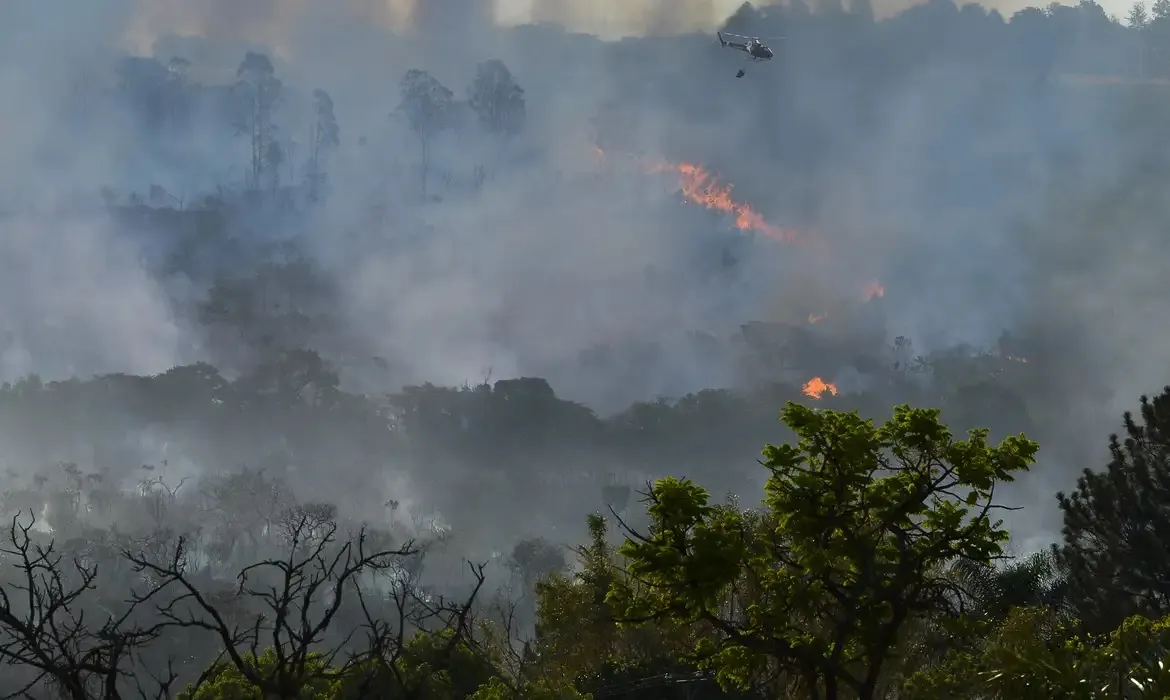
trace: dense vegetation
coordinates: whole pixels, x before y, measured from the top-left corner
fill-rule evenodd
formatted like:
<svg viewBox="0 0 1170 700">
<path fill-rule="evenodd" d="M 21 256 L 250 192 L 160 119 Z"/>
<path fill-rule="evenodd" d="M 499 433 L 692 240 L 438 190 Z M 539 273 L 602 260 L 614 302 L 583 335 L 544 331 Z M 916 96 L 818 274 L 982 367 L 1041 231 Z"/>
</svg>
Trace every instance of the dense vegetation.
<svg viewBox="0 0 1170 700">
<path fill-rule="evenodd" d="M 142 467 L 136 491 L 121 490 L 114 475 L 63 464 L 3 493 L 10 524 L 5 540 L 0 622 L 6 689 L 32 697 L 119 698 L 134 692 L 190 698 L 543 698 L 598 697 L 877 698 L 1162 697 L 1170 688 L 1164 667 L 1168 604 L 1164 583 L 1168 442 L 1169 389 L 1125 418 L 1123 437 L 1111 438 L 1112 460 L 1057 497 L 1066 528 L 1052 551 L 1010 558 L 997 492 L 1033 465 L 1039 445 L 1021 435 L 994 444 L 981 428 L 962 439 L 941 423 L 939 411 L 898 406 L 886 422 L 790 402 L 781 414 L 789 438 L 763 448 L 764 495 L 716 500 L 695 480 L 668 476 L 648 485 L 639 508 L 612 486 L 602 489 L 613 506 L 588 518 L 588 536 L 573 556 L 546 538 L 524 539 L 506 556 L 461 562 L 465 575 L 442 569 L 461 533 L 433 520 L 400 517 L 401 503 L 390 500 L 381 516 L 364 518 L 296 490 L 293 476 L 276 463 L 169 483 L 163 465 Z M 150 385 L 173 387 L 186 374 L 186 411 L 248 433 L 275 410 L 321 439 L 380 420 L 384 440 L 393 444 L 426 427 L 418 408 L 395 414 L 364 411 L 355 398 L 314 386 L 312 400 L 233 388 L 197 366 L 157 377 L 7 388 L 6 404 L 62 401 L 62 391 L 138 392 L 134 400 L 146 402 Z M 620 433 L 578 409 L 584 432 L 564 439 L 600 439 Z M 498 386 L 449 394 L 485 402 L 509 389 Z M 507 445 L 478 443 L 485 454 L 512 454 Z M 545 432 L 534 417 L 521 432 Z M 182 421 L 174 401 L 164 419 Z M 506 421 L 504 407 L 481 414 Z M 332 412 L 342 424 L 321 428 Z"/>
<path fill-rule="evenodd" d="M 521 82 L 499 58 L 477 64 L 462 95 L 422 69 L 408 69 L 394 85 L 390 122 L 410 137 L 408 206 L 368 185 L 352 161 L 382 157 L 338 118 L 331 93 L 286 85 L 270 55 L 248 50 L 229 81 L 198 81 L 200 67 L 183 58 L 120 57 L 111 82 L 95 80 L 69 92 L 74 139 L 92 124 L 130 118 L 142 162 L 192 162 L 205 131 L 243 148 L 213 166 L 244 173 L 241 183 L 104 188 L 97 208 L 76 200 L 46 218 L 82 214 L 149 241 L 146 268 L 174 294 L 167 309 L 190 323 L 202 361 L 148 376 L 110 373 L 53 381 L 30 375 L 0 387 L 0 697 L 93 699 L 340 700 L 804 699 L 1166 698 L 1170 685 L 1170 388 L 1126 416 L 1107 457 L 1046 503 L 1030 502 L 1022 517 L 1062 523 L 1059 542 L 1036 554 L 1008 537 L 1033 466 L 1086 460 L 1079 407 L 1110 393 L 1067 358 L 1079 350 L 1045 326 L 1002 335 L 988 347 L 917 348 L 908 337 L 887 338 L 884 299 L 859 300 L 823 325 L 815 307 L 797 323 L 730 323 L 731 333 L 655 334 L 598 338 L 574 358 L 574 371 L 631 386 L 669 355 L 689 366 L 730 368 L 727 387 L 632 403 L 604 413 L 560 395 L 555 381 L 525 376 L 448 387 L 417 382 L 403 357 L 382 356 L 365 335 L 379 318 L 353 313 L 342 289 L 353 260 L 381 248 L 354 243 L 364 235 L 392 248 L 434 231 L 403 214 L 470 200 L 542 157 L 528 106 L 548 106 L 562 76 Z M 1099 195 L 1058 208 L 1062 216 L 1106 229 L 1110 212 L 1132 206 L 1159 231 L 1165 114 L 1156 79 L 1170 70 L 1170 1 L 1134 7 L 1125 26 L 1092 2 L 1023 11 L 1012 18 L 936 0 L 878 23 L 867 1 L 758 9 L 746 5 L 726 23 L 729 31 L 794 37 L 756 92 L 733 100 L 753 157 L 796 174 L 745 185 L 799 224 L 803 205 L 833 208 L 836 191 L 810 192 L 866 144 L 838 140 L 818 114 L 832 112 L 860 135 L 902 118 L 879 107 L 921 70 L 935 121 L 913 136 L 925 159 L 922 226 L 954 225 L 953 212 L 995 208 L 1027 178 L 1023 162 L 1034 156 L 1059 175 L 1036 186 Z M 518 42 L 540 57 L 597 54 L 615 76 L 611 98 L 589 115 L 592 142 L 607 152 L 639 153 L 638 122 L 663 103 L 697 121 L 724 116 L 710 86 L 729 77 L 690 37 L 606 43 L 539 26 Z M 1101 99 L 1100 82 L 1118 83 L 1107 117 L 1116 158 L 1141 173 L 1142 186 L 1099 193 L 1090 145 L 1062 141 Z M 717 256 L 703 250 L 703 272 L 722 280 L 739 274 L 743 239 L 718 232 Z M 956 128 L 945 116 L 983 102 L 1036 107 Z M 717 161 L 716 149 L 666 125 L 660 146 Z M 985 148 L 1019 121 L 1031 135 L 1024 155 Z M 28 365 L 83 354 L 87 348 L 30 348 Z M 1028 244 L 1039 249 L 1062 224 L 1037 215 Z M 472 133 L 478 148 L 461 160 L 443 148 Z M 672 68 L 648 81 L 643 67 L 665 53 Z M 647 287 L 672 288 L 657 269 L 644 269 Z M 1043 265 L 1082 265 L 1042 249 Z M 4 226 L 31 214 L 6 205 Z M 1130 227 L 1108 239 L 1123 251 Z M 853 374 L 853 387 L 824 381 Z"/>
</svg>

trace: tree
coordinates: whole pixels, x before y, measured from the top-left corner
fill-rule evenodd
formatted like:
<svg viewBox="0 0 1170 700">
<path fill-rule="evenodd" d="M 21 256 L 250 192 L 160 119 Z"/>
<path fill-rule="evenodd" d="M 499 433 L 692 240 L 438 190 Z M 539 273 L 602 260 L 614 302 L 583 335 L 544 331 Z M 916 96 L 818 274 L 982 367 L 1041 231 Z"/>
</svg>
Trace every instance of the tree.
<svg viewBox="0 0 1170 700">
<path fill-rule="evenodd" d="M 974 651 L 952 649 L 940 663 L 910 676 L 900 697 L 910 700 L 1013 700 L 1026 697 L 1065 698 L 1069 700 L 1142 700 L 1166 697 L 1170 690 L 1170 619 L 1155 621 L 1137 615 L 1104 637 L 1081 634 L 1071 622 L 1047 607 L 1018 607 Z"/>
<path fill-rule="evenodd" d="M 520 541 L 514 547 L 507 565 L 520 579 L 524 595 L 531 593 L 538 582 L 550 575 L 563 572 L 567 567 L 567 561 L 561 548 L 539 537 Z"/>
<path fill-rule="evenodd" d="M 328 154 L 340 146 L 340 129 L 334 113 L 334 102 L 326 91 L 318 89 L 313 91 L 315 122 L 310 128 L 309 141 L 310 149 L 307 178 L 310 190 L 310 200 L 317 201 L 326 183 L 326 173 L 324 167 L 324 162 Z"/>
<path fill-rule="evenodd" d="M 261 188 L 262 176 L 268 172 L 275 172 L 274 167 L 280 164 L 280 147 L 276 139 L 277 128 L 273 122 L 273 111 L 279 102 L 283 87 L 281 81 L 275 77 L 274 66 L 267 55 L 248 51 L 237 70 L 237 80 L 235 90 L 238 97 L 236 121 L 237 134 L 248 136 L 250 144 L 250 188 L 257 189 Z"/>
<path fill-rule="evenodd" d="M 242 388 L 246 391 L 266 396 L 270 400 L 286 407 L 294 407 L 299 405 L 322 406 L 333 406 L 339 398 L 339 374 L 314 350 L 289 350 L 280 352 L 270 360 L 259 365 L 252 372 L 241 379 Z"/>
<path fill-rule="evenodd" d="M 559 686 L 572 685 L 584 692 L 595 692 L 604 697 L 616 694 L 635 699 L 639 691 L 649 698 L 673 699 L 677 690 L 693 691 L 677 682 L 679 677 L 699 681 L 710 680 L 707 674 L 697 674 L 688 653 L 707 630 L 698 625 L 665 620 L 639 626 L 621 626 L 604 599 L 616 578 L 621 575 L 615 549 L 607 540 L 608 530 L 604 517 L 595 514 L 588 519 L 590 541 L 577 549 L 579 570 L 574 576 L 556 573 L 537 583 L 538 616 L 536 644 L 538 676 Z M 679 697 L 694 698 L 692 692 L 682 692 Z M 729 697 L 719 692 L 703 697 Z"/>
<path fill-rule="evenodd" d="M 812 409 L 789 402 L 781 417 L 799 438 L 797 445 L 765 446 L 763 465 L 770 471 L 761 512 L 708 504 L 708 492 L 686 479 L 668 478 L 656 483 L 647 495 L 650 523 L 647 535 L 627 529 L 627 540 L 620 549 L 631 582 L 615 582 L 608 599 L 629 623 L 663 618 L 702 621 L 719 632 L 699 649 L 724 684 L 742 686 L 764 671 L 784 673 L 806 697 L 834 700 L 845 695 L 867 700 L 878 697 L 884 672 L 909 624 L 918 618 L 959 614 L 965 596 L 946 569 L 959 559 L 989 565 L 998 558 L 1008 535 L 995 515 L 994 487 L 1032 465 L 1038 445 L 1019 435 L 990 447 L 986 430 L 972 430 L 966 441 L 955 441 L 936 411 L 899 406 L 881 428 L 853 413 Z"/>
<path fill-rule="evenodd" d="M 274 195 L 278 191 L 280 184 L 280 168 L 286 161 L 286 157 L 289 147 L 277 140 L 273 140 L 268 143 L 264 153 L 264 165 L 269 175 L 270 185 Z"/>
<path fill-rule="evenodd" d="M 191 92 L 194 87 L 190 75 L 190 62 L 180 57 L 172 57 L 167 64 L 167 83 L 169 95 L 168 103 L 170 116 L 173 120 L 183 123 L 190 116 L 192 97 Z"/>
<path fill-rule="evenodd" d="M 396 112 L 405 116 L 410 128 L 418 139 L 420 145 L 421 191 L 424 200 L 427 193 L 427 185 L 430 161 L 430 148 L 432 140 L 436 135 L 450 126 L 453 113 L 453 92 L 425 71 L 410 68 L 400 82 L 401 102 Z"/>
<path fill-rule="evenodd" d="M 137 601 L 162 600 L 155 610 L 167 626 L 204 630 L 217 637 L 228 665 L 264 697 L 291 700 L 301 697 L 303 691 L 340 678 L 369 657 L 359 653 L 335 665 L 344 650 L 344 643 L 330 645 L 329 632 L 344 603 L 355 605 L 362 599 L 358 583 L 361 577 L 393 569 L 397 561 L 416 552 L 410 543 L 394 547 L 361 531 L 353 541 L 337 542 L 337 525 L 330 513 L 319 508 L 307 507 L 287 510 L 283 529 L 287 540 L 287 556 L 251 564 L 240 571 L 234 595 L 201 587 L 192 568 L 187 540 L 181 538 L 166 561 L 132 551 L 124 554 L 153 585 L 148 594 L 135 597 Z M 381 639 L 384 632 L 380 622 L 369 618 L 371 639 Z M 379 649 L 378 644 L 371 644 L 367 651 Z M 249 604 L 258 604 L 259 609 L 249 609 Z M 341 635 L 346 641 L 354 632 Z"/>
<path fill-rule="evenodd" d="M 1069 596 L 1079 616 L 1091 630 L 1103 633 L 1115 628 L 1125 618 L 1136 613 L 1156 618 L 1170 613 L 1170 497 L 1170 386 L 1151 401 L 1146 395 L 1140 398 L 1140 425 L 1129 411 L 1124 414 L 1125 439 L 1112 434 L 1109 446 L 1111 458 L 1104 471 L 1084 470 L 1071 494 L 1057 493 L 1057 500 L 1063 516 L 1062 540 L 1053 550 L 1068 578 Z"/>
<path fill-rule="evenodd" d="M 974 605 L 970 616 L 998 624 L 1008 618 L 1012 611 L 1019 608 L 1042 606 L 1063 614 L 1067 607 L 1064 600 L 1066 584 L 1051 552 L 1042 551 L 1023 558 L 1009 561 L 1003 566 L 989 567 L 968 561 L 957 561 L 953 571 Z"/>
<path fill-rule="evenodd" d="M 518 134 L 523 127 L 526 115 L 525 91 L 516 83 L 509 69 L 501 60 L 493 59 L 478 65 L 476 74 L 468 94 L 469 104 L 481 123 L 492 135 L 502 139 Z"/>
<path fill-rule="evenodd" d="M 19 514 L 12 519 L 5 546 L 0 546 L 0 560 L 7 562 L 0 583 L 0 662 L 33 671 L 20 691 L 12 695 L 24 695 L 41 682 L 49 682 L 70 700 L 120 700 L 132 681 L 140 691 L 144 690 L 143 679 L 151 676 L 137 665 L 142 649 L 161 636 L 164 626 L 157 621 L 145 626 L 136 620 L 136 603 L 109 612 L 97 594 L 97 566 L 78 557 L 68 567 L 52 542 L 40 545 L 34 540 L 33 519 L 22 525 Z M 157 680 L 159 697 L 167 697 L 176 676 L 168 666 L 168 675 Z M 95 607 L 105 612 L 105 620 L 93 627 L 87 618 L 102 617 Z"/>
<path fill-rule="evenodd" d="M 514 684 L 510 684 L 499 678 L 492 678 L 478 689 L 473 695 L 469 696 L 469 700 L 588 700 L 591 696 L 583 695 L 570 685 L 564 685 L 551 683 L 543 679 L 538 679 L 531 681 L 524 681 L 518 686 Z"/>
<path fill-rule="evenodd" d="M 1133 4 L 1127 16 L 1127 23 L 1129 27 L 1138 30 L 1142 30 L 1148 25 L 1149 17 L 1144 3 L 1139 0 Z"/>
</svg>

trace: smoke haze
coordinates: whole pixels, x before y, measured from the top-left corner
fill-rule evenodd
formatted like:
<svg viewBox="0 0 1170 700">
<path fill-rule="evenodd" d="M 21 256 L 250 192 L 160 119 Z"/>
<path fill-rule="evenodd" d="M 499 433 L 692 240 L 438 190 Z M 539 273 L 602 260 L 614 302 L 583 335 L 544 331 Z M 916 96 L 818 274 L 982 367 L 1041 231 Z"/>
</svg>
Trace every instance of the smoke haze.
<svg viewBox="0 0 1170 700">
<path fill-rule="evenodd" d="M 520 377 L 545 377 L 558 394 L 610 415 L 637 401 L 762 382 L 742 369 L 731 340 L 745 323 L 772 322 L 823 328 L 843 360 L 813 353 L 826 369 L 785 368 L 780 379 L 798 384 L 821 373 L 849 395 L 885 386 L 868 362 L 904 335 L 920 356 L 967 345 L 994 350 L 1005 332 L 1021 340 L 1033 370 L 1024 392 L 1032 419 L 1043 426 L 1043 468 L 1012 497 L 1041 507 L 1024 530 L 1051 532 L 1050 493 L 1098 461 L 1119 414 L 1165 383 L 1169 293 L 1162 236 L 1164 168 L 1151 148 L 1162 103 L 1153 88 L 1124 95 L 1059 83 L 1056 75 L 1097 73 L 1144 78 L 1131 36 L 1096 4 L 1005 18 L 937 0 L 913 8 L 881 3 L 848 14 L 800 4 L 757 12 L 714 0 L 614 2 L 500 1 L 492 13 L 470 0 L 425 3 L 303 0 L 194 3 L 118 0 L 73 4 L 43 1 L 0 7 L 0 106 L 9 137 L 0 142 L 2 379 L 36 373 L 52 379 L 108 373 L 156 374 L 180 364 L 206 360 L 234 377 L 253 369 L 257 351 L 284 330 L 211 327 L 195 309 L 212 303 L 217 282 L 252 272 L 293 244 L 313 262 L 322 291 L 302 300 L 284 286 L 272 308 L 328 309 L 329 325 L 304 324 L 279 342 L 311 346 L 339 367 L 344 388 L 371 394 L 429 381 L 443 386 Z M 463 100 L 478 62 L 502 59 L 526 93 L 527 117 L 520 134 L 503 142 L 471 127 L 449 128 L 423 145 L 399 112 L 399 81 L 409 69 L 423 69 Z M 252 151 L 225 108 L 246 51 L 270 55 L 284 92 L 273 117 L 284 153 L 263 184 L 248 182 Z M 312 150 L 315 88 L 329 92 L 342 135 L 328 162 L 328 197 L 297 211 L 223 204 L 302 187 Z M 727 21 L 730 30 L 785 38 L 772 64 L 746 64 L 703 33 Z M 135 211 L 110 214 L 117 207 L 213 211 L 198 222 Z M 427 490 L 433 494 L 459 477 L 436 473 Z M 718 177 L 691 193 L 695 169 Z M 799 233 L 797 241 L 776 240 L 771 227 Z M 171 85 L 200 86 L 160 101 Z M 592 34 L 649 37 L 607 43 Z M 655 475 L 671 469 L 658 463 L 638 467 Z"/>
</svg>

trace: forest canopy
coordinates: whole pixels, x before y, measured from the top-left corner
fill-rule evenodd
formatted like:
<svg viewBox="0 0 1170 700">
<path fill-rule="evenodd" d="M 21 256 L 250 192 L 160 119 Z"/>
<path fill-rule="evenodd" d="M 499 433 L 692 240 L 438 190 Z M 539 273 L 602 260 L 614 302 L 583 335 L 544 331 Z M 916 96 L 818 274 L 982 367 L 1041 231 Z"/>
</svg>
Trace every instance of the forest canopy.
<svg viewBox="0 0 1170 700">
<path fill-rule="evenodd" d="M 1169 389 L 1124 421 L 1125 438 L 1112 437 L 1115 457 L 1104 469 L 1086 471 L 1072 496 L 1057 495 L 1066 530 L 1052 550 L 1012 557 L 997 490 L 1034 466 L 1039 445 L 1020 434 L 992 443 L 985 428 L 955 436 L 936 410 L 900 406 L 881 424 L 846 411 L 789 403 L 780 416 L 790 438 L 763 447 L 764 491 L 718 500 L 692 479 L 666 475 L 636 496 L 605 491 L 613 503 L 587 518 L 588 534 L 579 547 L 566 549 L 542 537 L 522 539 L 504 559 L 477 561 L 450 547 L 464 534 L 423 518 L 397 518 L 401 503 L 390 500 L 382 517 L 361 517 L 348 501 L 340 507 L 313 498 L 272 465 L 171 482 L 152 465 L 141 467 L 137 492 L 119 490 L 102 475 L 65 463 L 20 488 L 12 474 L 3 501 L 11 520 L 4 539 L 0 603 L 0 656 L 7 668 L 4 690 L 35 697 L 120 698 L 133 691 L 178 698 L 571 698 L 622 695 L 759 698 L 992 698 L 1097 696 L 1160 697 L 1165 691 L 1166 604 L 1139 577 L 1156 581 L 1157 547 L 1142 534 L 1168 527 L 1154 508 L 1117 531 L 1116 501 L 1156 502 L 1170 449 L 1157 426 Z M 1085 546 L 1108 538 L 1116 544 L 1106 550 Z"/>
<path fill-rule="evenodd" d="M 349 3 L 188 7 L 182 17 L 96 0 L 71 14 L 0 3 L 0 107 L 11 124 L 0 148 L 0 668 L 0 700 L 373 700 L 941 700 L 1170 697 L 1170 392 L 1132 397 L 1165 384 L 1165 248 L 1170 0 L 1134 6 L 1123 20 L 1092 0 L 1015 12 L 930 0 L 885 17 L 867 0 L 743 4 L 719 29 L 768 39 L 776 59 L 748 65 L 706 33 L 656 32 L 610 41 L 546 23 L 505 27 L 464 1 L 434 0 L 392 32 Z"/>
</svg>

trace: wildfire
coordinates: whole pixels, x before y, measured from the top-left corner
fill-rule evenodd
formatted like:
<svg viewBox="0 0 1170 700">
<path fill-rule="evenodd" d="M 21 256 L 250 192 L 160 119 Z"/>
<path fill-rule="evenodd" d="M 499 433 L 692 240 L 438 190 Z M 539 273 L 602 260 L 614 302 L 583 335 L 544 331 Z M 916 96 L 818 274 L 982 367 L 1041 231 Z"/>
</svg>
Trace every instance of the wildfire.
<svg viewBox="0 0 1170 700">
<path fill-rule="evenodd" d="M 703 166 L 691 163 L 674 163 L 665 161 L 649 162 L 640 158 L 636 158 L 640 168 L 648 173 L 661 174 L 674 174 L 677 178 L 679 188 L 687 201 L 717 211 L 734 216 L 735 226 L 741 230 L 758 232 L 772 239 L 787 243 L 808 243 L 813 251 L 825 252 L 825 240 L 819 237 L 804 237 L 800 232 L 772 224 L 748 204 L 734 199 L 732 195 L 732 186 L 720 183 L 716 177 Z M 873 282 L 865 288 L 863 298 L 866 302 L 885 296 L 885 288 L 881 283 Z M 603 163 L 608 157 L 605 151 L 594 145 L 591 149 L 593 157 Z M 810 314 L 807 322 L 815 324 L 827 318 L 827 314 Z"/>
<path fill-rule="evenodd" d="M 881 283 L 877 282 L 873 282 L 866 287 L 864 293 L 864 300 L 867 302 L 871 301 L 876 298 L 880 298 L 884 297 L 885 289 Z"/>
<path fill-rule="evenodd" d="M 674 163 L 660 161 L 653 163 L 642 163 L 643 169 L 650 173 L 671 173 L 677 175 L 679 187 L 687 201 L 710 209 L 735 216 L 735 226 L 740 230 L 757 232 L 779 241 L 791 243 L 801 239 L 798 232 L 771 224 L 748 204 L 736 201 L 731 196 L 732 186 L 720 184 L 714 176 L 700 165 L 688 163 Z M 607 153 L 594 145 L 591 149 L 595 159 L 604 160 Z"/>
<path fill-rule="evenodd" d="M 835 384 L 825 382 L 820 376 L 811 379 L 803 385 L 802 392 L 804 395 L 814 399 L 820 399 L 826 392 L 834 396 L 838 395 L 838 390 Z"/>
<path fill-rule="evenodd" d="M 680 188 L 687 200 L 713 210 L 734 215 L 736 227 L 743 231 L 751 230 L 783 242 L 793 243 L 799 241 L 800 237 L 796 231 L 776 226 L 766 221 L 763 216 L 748 204 L 734 200 L 732 196 L 732 186 L 720 184 L 713 175 L 700 165 L 685 163 L 664 163 L 654 164 L 649 171 L 657 173 L 673 172 L 677 174 Z"/>
</svg>

